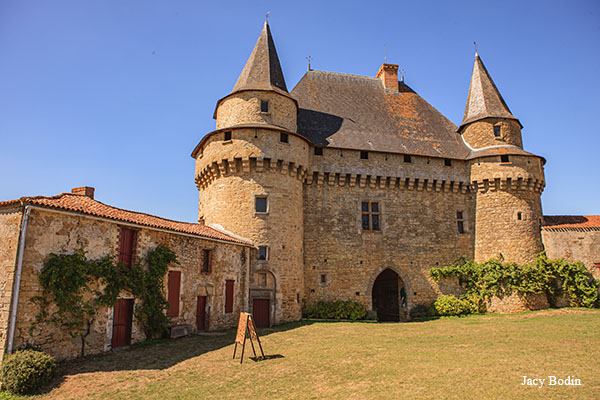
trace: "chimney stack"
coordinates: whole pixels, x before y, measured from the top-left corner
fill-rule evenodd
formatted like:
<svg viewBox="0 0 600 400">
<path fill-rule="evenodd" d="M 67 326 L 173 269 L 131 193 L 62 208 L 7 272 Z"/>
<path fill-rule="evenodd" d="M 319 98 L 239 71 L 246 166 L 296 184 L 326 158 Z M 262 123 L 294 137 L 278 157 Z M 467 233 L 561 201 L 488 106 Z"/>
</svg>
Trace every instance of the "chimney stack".
<svg viewBox="0 0 600 400">
<path fill-rule="evenodd" d="M 74 188 L 72 189 L 71 193 L 78 195 L 81 195 L 86 196 L 94 200 L 94 196 L 95 188 L 91 187 L 83 186 L 84 187 L 80 187 Z"/>
<path fill-rule="evenodd" d="M 399 65 L 384 63 L 379 69 L 376 75 L 377 78 L 381 79 L 385 88 L 389 90 L 398 91 L 399 90 L 398 77 L 398 71 Z"/>
</svg>

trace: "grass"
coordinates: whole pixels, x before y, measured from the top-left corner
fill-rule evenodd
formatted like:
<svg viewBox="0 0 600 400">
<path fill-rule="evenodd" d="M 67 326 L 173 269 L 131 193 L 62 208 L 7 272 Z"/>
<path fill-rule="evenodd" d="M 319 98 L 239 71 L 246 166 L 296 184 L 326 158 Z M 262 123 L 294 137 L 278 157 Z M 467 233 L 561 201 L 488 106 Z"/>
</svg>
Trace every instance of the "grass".
<svg viewBox="0 0 600 400">
<path fill-rule="evenodd" d="M 62 377 L 51 391 L 40 397 L 58 399 L 198 399 L 281 398 L 320 399 L 457 398 L 600 398 L 600 375 L 598 371 L 600 355 L 600 310 L 562 309 L 511 315 L 485 315 L 407 323 L 312 322 L 308 321 L 285 324 L 269 330 L 262 330 L 262 341 L 266 354 L 284 356 L 259 362 L 232 360 L 234 331 L 228 331 L 223 336 L 197 336 L 133 348 L 62 365 Z M 583 386 L 546 386 L 542 388 L 522 386 L 523 376 L 545 378 L 549 375 L 565 378 L 570 376 L 581 380 Z M 252 354 L 247 345 L 246 354 Z"/>
</svg>

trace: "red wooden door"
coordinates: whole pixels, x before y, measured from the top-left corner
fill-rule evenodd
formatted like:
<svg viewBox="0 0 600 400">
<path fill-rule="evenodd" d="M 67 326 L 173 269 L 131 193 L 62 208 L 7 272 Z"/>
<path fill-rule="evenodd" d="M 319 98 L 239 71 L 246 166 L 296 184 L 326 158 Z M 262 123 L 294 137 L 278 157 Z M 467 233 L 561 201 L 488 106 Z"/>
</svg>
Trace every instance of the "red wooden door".
<svg viewBox="0 0 600 400">
<path fill-rule="evenodd" d="M 118 299 L 115 305 L 114 310 L 112 342 L 112 347 L 118 347 L 130 344 L 134 299 Z"/>
<path fill-rule="evenodd" d="M 206 330 L 206 301 L 207 297 L 205 296 L 198 296 L 197 299 L 197 312 L 196 317 L 197 327 L 197 331 L 201 332 Z"/>
<path fill-rule="evenodd" d="M 270 299 L 253 299 L 253 319 L 255 323 L 257 328 L 268 328 L 270 325 Z"/>
<path fill-rule="evenodd" d="M 168 276 L 168 301 L 169 307 L 167 313 L 167 317 L 179 317 L 180 286 L 181 282 L 181 271 L 169 271 Z"/>
</svg>

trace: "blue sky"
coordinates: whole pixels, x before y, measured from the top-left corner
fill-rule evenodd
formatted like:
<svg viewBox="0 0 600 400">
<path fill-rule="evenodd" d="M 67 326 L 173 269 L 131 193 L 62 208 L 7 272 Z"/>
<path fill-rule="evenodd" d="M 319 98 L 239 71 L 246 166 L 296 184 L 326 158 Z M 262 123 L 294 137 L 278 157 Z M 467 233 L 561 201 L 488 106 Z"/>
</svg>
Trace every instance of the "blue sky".
<svg viewBox="0 0 600 400">
<path fill-rule="evenodd" d="M 480 55 L 514 115 L 522 121 L 525 150 L 545 156 L 547 185 L 542 198 L 544 214 L 600 214 L 600 187 L 599 178 L 600 130 L 596 121 L 600 106 L 600 1 L 377 1 L 361 2 L 339 1 L 230 1 L 224 2 L 123 0 L 85 1 L 54 1 L 1 0 L 0 11 L 0 201 L 28 195 L 53 195 L 82 185 L 95 186 L 97 199 L 108 204 L 180 220 L 197 220 L 197 190 L 194 184 L 194 161 L 189 155 L 201 138 L 216 127 L 212 117 L 216 101 L 230 92 L 258 37 L 266 11 L 272 11 L 269 20 L 289 90 L 294 87 L 306 70 L 306 56 L 311 55 L 313 69 L 373 76 L 383 61 L 385 44 L 388 61 L 406 69 L 405 82 L 453 122 L 461 124 L 474 56 L 473 41 L 477 41 Z"/>
</svg>

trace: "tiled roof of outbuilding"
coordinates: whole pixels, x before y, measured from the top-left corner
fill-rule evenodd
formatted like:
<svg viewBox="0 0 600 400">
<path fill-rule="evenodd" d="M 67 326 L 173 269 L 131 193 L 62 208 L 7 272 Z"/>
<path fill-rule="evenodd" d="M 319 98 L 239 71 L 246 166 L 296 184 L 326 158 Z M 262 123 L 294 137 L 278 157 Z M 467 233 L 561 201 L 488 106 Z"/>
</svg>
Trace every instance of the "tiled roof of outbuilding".
<svg viewBox="0 0 600 400">
<path fill-rule="evenodd" d="M 552 231 L 600 231 L 600 215 L 591 215 L 587 216 L 543 216 L 543 230 Z"/>
<path fill-rule="evenodd" d="M 401 153 L 439 157 L 462 159 L 468 157 L 469 151 L 457 132 L 457 127 L 403 82 L 399 82 L 399 92 L 386 90 L 381 81 L 377 78 L 321 71 L 308 71 L 291 93 L 299 103 L 298 132 L 307 138 L 317 146 Z"/>
<path fill-rule="evenodd" d="M 190 234 L 209 239 L 221 240 L 244 245 L 250 245 L 249 242 L 231 236 L 207 226 L 201 224 L 176 221 L 162 218 L 148 214 L 126 210 L 104 204 L 89 197 L 82 195 L 67 193 L 63 193 L 58 195 L 50 197 L 43 196 L 25 197 L 14 200 L 0 202 L 0 207 L 6 206 L 25 205 L 29 204 L 46 208 L 70 211 L 87 215 L 109 219 L 144 226 L 163 229 L 171 231 Z"/>
</svg>

